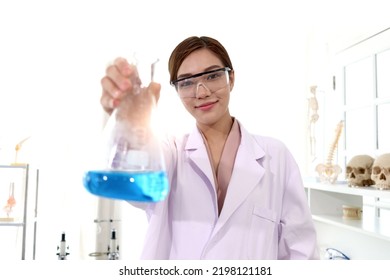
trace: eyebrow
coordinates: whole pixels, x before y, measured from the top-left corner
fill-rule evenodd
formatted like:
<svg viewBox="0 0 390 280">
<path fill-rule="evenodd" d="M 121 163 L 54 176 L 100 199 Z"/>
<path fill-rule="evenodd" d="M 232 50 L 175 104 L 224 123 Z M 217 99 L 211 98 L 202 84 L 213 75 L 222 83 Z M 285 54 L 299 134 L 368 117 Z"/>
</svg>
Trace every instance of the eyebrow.
<svg viewBox="0 0 390 280">
<path fill-rule="evenodd" d="M 213 65 L 209 66 L 202 71 L 194 74 L 192 73 L 184 73 L 178 76 L 177 76 L 176 80 L 182 79 L 184 78 L 193 76 L 198 74 L 201 73 L 216 69 L 223 68 L 223 66 L 219 65 Z"/>
</svg>

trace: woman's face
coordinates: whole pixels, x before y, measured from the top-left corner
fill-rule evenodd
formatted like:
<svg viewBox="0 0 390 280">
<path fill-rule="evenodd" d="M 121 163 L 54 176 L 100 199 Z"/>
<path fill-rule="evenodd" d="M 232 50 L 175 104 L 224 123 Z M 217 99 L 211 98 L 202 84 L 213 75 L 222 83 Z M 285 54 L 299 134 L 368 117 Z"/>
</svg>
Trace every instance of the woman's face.
<svg viewBox="0 0 390 280">
<path fill-rule="evenodd" d="M 233 73 L 231 73 L 228 85 L 218 90 L 211 92 L 203 83 L 199 83 L 194 93 L 194 97 L 181 97 L 182 102 L 187 110 L 196 120 L 198 124 L 211 126 L 226 118 L 230 118 L 230 114 L 228 108 L 231 88 L 233 87 L 234 79 Z M 201 49 L 192 53 L 184 60 L 179 69 L 177 75 L 178 79 L 183 77 L 190 76 L 207 71 L 223 68 L 225 66 L 216 55 L 207 49 Z"/>
</svg>

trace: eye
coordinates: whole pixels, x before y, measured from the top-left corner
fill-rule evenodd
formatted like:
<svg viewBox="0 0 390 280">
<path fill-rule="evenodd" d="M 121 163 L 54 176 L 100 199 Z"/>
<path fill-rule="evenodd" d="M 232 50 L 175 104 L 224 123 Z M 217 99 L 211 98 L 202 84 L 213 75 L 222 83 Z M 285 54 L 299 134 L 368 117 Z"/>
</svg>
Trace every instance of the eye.
<svg viewBox="0 0 390 280">
<path fill-rule="evenodd" d="M 347 174 L 348 173 L 351 173 L 352 172 L 352 168 L 348 166 L 346 169 Z"/>
<path fill-rule="evenodd" d="M 186 88 L 191 87 L 194 83 L 192 79 L 188 79 L 181 81 L 177 83 L 178 88 Z"/>
<path fill-rule="evenodd" d="M 209 81 L 215 80 L 219 79 L 222 75 L 222 73 L 220 72 L 214 72 L 216 73 L 212 73 L 208 75 L 207 74 L 206 80 Z"/>
</svg>

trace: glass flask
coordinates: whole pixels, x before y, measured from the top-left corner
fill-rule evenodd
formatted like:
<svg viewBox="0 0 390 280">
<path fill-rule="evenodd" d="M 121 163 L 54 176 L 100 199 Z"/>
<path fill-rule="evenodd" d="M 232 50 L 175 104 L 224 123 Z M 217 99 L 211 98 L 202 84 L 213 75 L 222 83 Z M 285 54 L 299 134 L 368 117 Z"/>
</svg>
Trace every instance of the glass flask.
<svg viewBox="0 0 390 280">
<path fill-rule="evenodd" d="M 141 69 L 138 63 L 133 64 L 139 74 L 132 80 L 133 91 L 126 96 L 112 113 L 104 127 L 101 148 L 95 152 L 100 155 L 94 158 L 93 168 L 84 173 L 83 184 L 88 191 L 95 195 L 107 198 L 143 202 L 157 202 L 165 199 L 169 191 L 169 185 L 165 167 L 165 163 L 159 139 L 155 127 L 156 100 L 154 95 L 148 91 L 148 84 L 142 85 L 142 79 L 147 80 L 147 74 L 140 75 Z M 150 79 L 153 80 L 154 66 L 157 61 L 148 65 Z"/>
</svg>

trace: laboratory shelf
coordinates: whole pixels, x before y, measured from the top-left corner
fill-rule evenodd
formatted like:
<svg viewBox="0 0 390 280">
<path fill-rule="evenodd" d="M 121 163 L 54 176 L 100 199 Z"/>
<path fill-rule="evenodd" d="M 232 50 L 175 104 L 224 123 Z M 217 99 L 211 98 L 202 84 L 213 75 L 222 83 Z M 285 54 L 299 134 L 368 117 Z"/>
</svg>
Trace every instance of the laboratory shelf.
<svg viewBox="0 0 390 280">
<path fill-rule="evenodd" d="M 334 184 L 318 182 L 317 180 L 310 178 L 304 180 L 305 189 L 313 220 L 320 230 L 322 246 L 335 246 L 349 252 L 356 259 L 364 259 L 367 255 L 367 251 L 362 248 L 374 242 L 379 251 L 382 248 L 390 248 L 390 191 L 378 189 L 372 186 L 368 187 L 352 187 L 348 186 L 347 182 L 339 181 Z M 352 206 L 362 208 L 361 219 L 349 219 L 343 216 L 343 206 Z M 378 252 L 377 254 L 371 253 L 370 258 L 390 258 L 390 253 Z M 347 237 L 348 243 L 353 242 L 354 245 L 348 245 L 344 242 Z M 359 248 L 356 244 L 364 244 Z"/>
<path fill-rule="evenodd" d="M 19 255 L 21 260 L 27 259 L 27 252 L 31 254 L 31 259 L 35 259 L 35 246 L 36 238 L 37 216 L 37 202 L 38 194 L 39 170 L 30 166 L 29 164 L 13 164 L 9 165 L 0 165 L 0 203 L 4 203 L 8 204 L 8 200 L 10 196 L 10 183 L 15 193 L 13 193 L 16 203 L 11 212 L 6 213 L 0 209 L 0 234 L 2 237 L 0 245 L 5 250 L 2 250 L 3 254 L 0 251 L 0 258 L 8 250 L 15 251 L 15 256 Z M 15 231 L 6 230 L 6 228 L 16 228 Z M 32 248 L 32 250 L 27 250 L 27 247 Z M 16 246 L 12 249 L 12 244 Z M 16 252 L 20 250 L 20 254 Z M 3 257 L 8 257 L 8 254 Z"/>
</svg>

